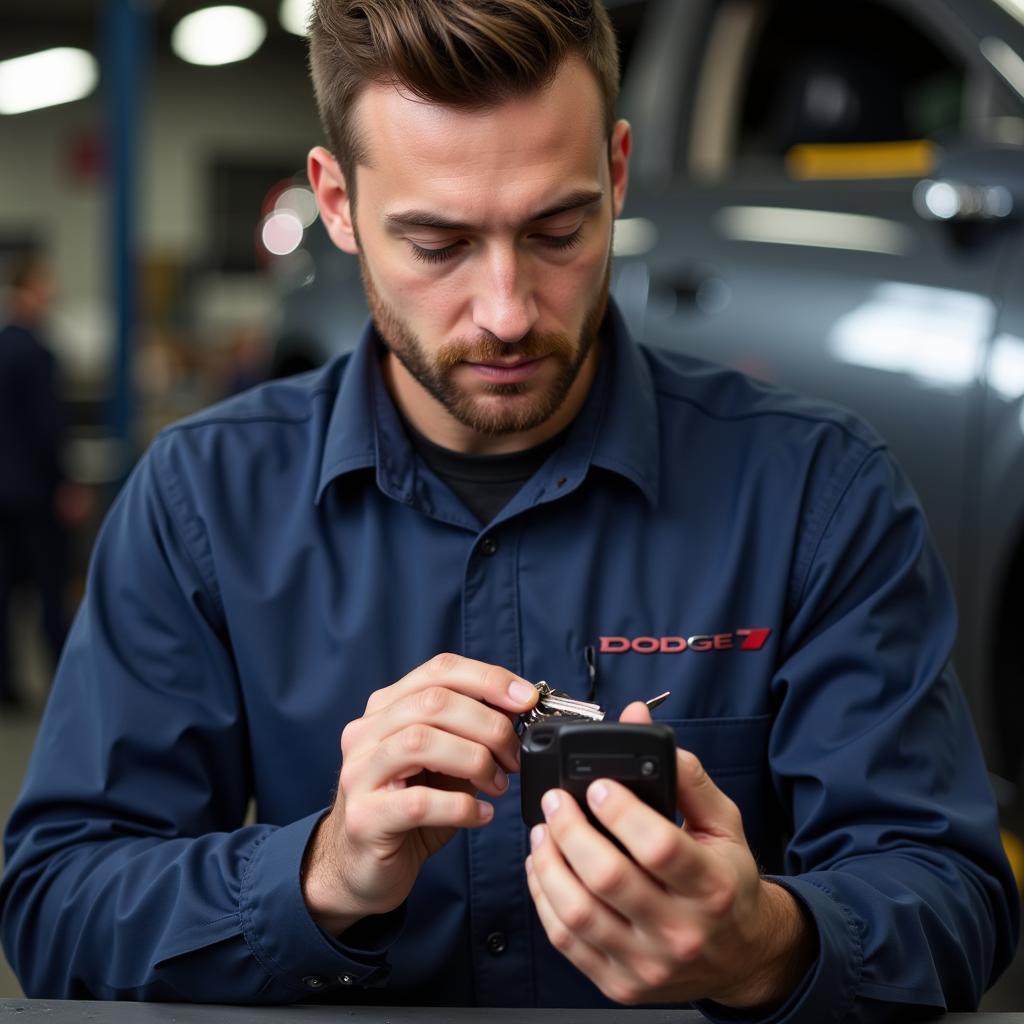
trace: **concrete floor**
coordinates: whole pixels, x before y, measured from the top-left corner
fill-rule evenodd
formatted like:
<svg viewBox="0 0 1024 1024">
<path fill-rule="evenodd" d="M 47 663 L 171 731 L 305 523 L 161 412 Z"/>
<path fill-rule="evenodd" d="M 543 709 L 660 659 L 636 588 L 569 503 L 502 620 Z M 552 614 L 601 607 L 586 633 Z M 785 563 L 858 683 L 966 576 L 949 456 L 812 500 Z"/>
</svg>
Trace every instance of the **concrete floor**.
<svg viewBox="0 0 1024 1024">
<path fill-rule="evenodd" d="M 31 709 L 14 717 L 0 712 L 0 822 L 5 822 L 17 795 L 33 743 L 47 688 L 48 668 L 45 655 L 34 643 L 23 643 L 19 658 L 22 677 L 29 682 Z M 982 1009 L 1001 1012 L 1024 1010 L 1024 951 L 1021 951 L 1006 973 L 983 1000 Z M 0 998 L 15 998 L 23 996 L 20 987 L 5 959 L 0 952 Z M 16 635 L 20 637 L 31 636 L 29 616 L 24 610 L 16 626 Z"/>
<path fill-rule="evenodd" d="M 13 626 L 16 645 L 15 655 L 17 677 L 27 682 L 26 690 L 30 704 L 26 712 L 14 715 L 0 709 L 0 822 L 5 823 L 16 799 L 32 748 L 40 715 L 46 696 L 50 668 L 40 639 L 35 641 L 34 617 L 29 609 L 16 609 Z M 0 953 L 0 998 L 22 997 L 22 991 L 1 950 Z M 35 642 L 16 642 L 31 637 Z"/>
<path fill-rule="evenodd" d="M 12 718 L 0 711 L 0 820 L 5 821 L 17 795 L 25 765 L 29 757 L 37 723 L 37 716 Z M 21 996 L 21 991 L 4 957 L 0 953 L 0 998 Z"/>
</svg>

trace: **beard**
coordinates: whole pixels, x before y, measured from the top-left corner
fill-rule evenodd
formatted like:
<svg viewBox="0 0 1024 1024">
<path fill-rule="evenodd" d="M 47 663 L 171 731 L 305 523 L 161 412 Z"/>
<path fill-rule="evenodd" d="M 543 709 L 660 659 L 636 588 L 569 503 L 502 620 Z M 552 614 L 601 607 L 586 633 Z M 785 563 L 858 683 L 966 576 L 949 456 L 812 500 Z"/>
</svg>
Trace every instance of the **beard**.
<svg viewBox="0 0 1024 1024">
<path fill-rule="evenodd" d="M 610 257 L 599 292 L 587 313 L 578 338 L 574 340 L 562 333 L 531 331 L 515 342 L 506 343 L 485 332 L 475 339 L 457 338 L 445 343 L 432 356 L 406 322 L 380 297 L 361 252 L 359 260 L 364 289 L 375 327 L 386 348 L 433 398 L 439 402 L 458 422 L 483 435 L 494 437 L 531 430 L 548 420 L 563 403 L 598 338 L 608 304 L 610 285 Z M 523 361 L 547 356 L 555 362 L 555 377 L 542 385 L 531 381 L 516 383 L 485 382 L 472 391 L 458 383 L 454 375 L 461 364 L 497 362 L 514 356 Z"/>
</svg>

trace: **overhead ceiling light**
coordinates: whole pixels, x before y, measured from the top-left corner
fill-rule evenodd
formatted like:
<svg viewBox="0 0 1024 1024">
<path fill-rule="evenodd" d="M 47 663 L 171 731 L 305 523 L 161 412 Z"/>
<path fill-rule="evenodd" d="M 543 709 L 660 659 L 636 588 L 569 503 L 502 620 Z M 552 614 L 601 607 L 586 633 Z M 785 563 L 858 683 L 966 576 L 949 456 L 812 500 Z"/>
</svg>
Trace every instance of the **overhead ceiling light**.
<svg viewBox="0 0 1024 1024">
<path fill-rule="evenodd" d="M 302 242 L 304 231 L 303 226 L 298 216 L 289 209 L 277 209 L 264 219 L 261 228 L 261 240 L 268 252 L 276 256 L 288 255 L 296 250 Z"/>
<path fill-rule="evenodd" d="M 289 211 L 300 221 L 304 229 L 309 227 L 318 217 L 319 211 L 315 197 L 311 189 L 304 186 L 296 186 L 287 189 L 280 194 L 276 200 L 274 206 L 277 211 Z"/>
<path fill-rule="evenodd" d="M 183 17 L 173 30 L 171 41 L 174 52 L 182 59 L 190 63 L 207 66 L 220 65 L 245 60 L 256 52 L 266 37 L 266 26 L 262 17 L 247 8 L 229 5 L 205 8 Z"/>
<path fill-rule="evenodd" d="M 281 0 L 279 11 L 279 22 L 285 30 L 296 35 L 303 36 L 307 35 L 307 30 L 313 7 L 313 0 Z"/>
<path fill-rule="evenodd" d="M 97 61 L 89 52 L 77 48 L 60 47 L 0 61 L 0 114 L 15 114 L 78 100 L 90 94 L 98 83 L 99 73 Z"/>
</svg>

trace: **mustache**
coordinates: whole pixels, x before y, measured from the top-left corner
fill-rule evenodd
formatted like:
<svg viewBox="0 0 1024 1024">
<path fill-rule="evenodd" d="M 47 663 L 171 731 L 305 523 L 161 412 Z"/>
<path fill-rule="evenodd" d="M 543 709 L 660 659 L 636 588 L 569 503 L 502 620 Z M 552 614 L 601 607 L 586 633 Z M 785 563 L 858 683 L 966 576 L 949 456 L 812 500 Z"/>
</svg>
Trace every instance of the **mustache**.
<svg viewBox="0 0 1024 1024">
<path fill-rule="evenodd" d="M 464 362 L 500 362 L 513 357 L 523 361 L 553 355 L 565 361 L 572 359 L 575 353 L 575 346 L 566 334 L 551 332 L 536 332 L 531 330 L 521 339 L 512 343 L 502 341 L 492 335 L 481 335 L 477 340 L 455 339 L 441 348 L 435 357 L 435 363 L 440 369 L 449 370 Z"/>
</svg>

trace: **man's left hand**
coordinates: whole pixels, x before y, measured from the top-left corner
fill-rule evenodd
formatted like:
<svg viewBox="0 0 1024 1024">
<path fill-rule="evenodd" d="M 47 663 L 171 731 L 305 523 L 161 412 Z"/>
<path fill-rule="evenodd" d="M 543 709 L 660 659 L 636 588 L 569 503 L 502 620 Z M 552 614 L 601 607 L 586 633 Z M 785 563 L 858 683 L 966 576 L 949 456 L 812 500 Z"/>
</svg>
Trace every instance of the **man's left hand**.
<svg viewBox="0 0 1024 1024">
<path fill-rule="evenodd" d="M 682 829 L 652 809 L 623 786 L 610 780 L 597 780 L 588 787 L 587 799 L 594 816 L 629 850 L 631 860 L 589 824 L 575 800 L 564 791 L 552 790 L 542 800 L 547 824 L 536 826 L 531 834 L 532 853 L 525 863 L 530 891 L 549 940 L 610 999 L 625 1004 L 713 1000 L 727 1007 L 770 1011 L 790 996 L 816 957 L 816 932 L 793 896 L 783 888 L 762 879 L 745 838 L 739 808 L 711 780 L 694 754 L 677 750 L 678 806 L 685 820 Z M 622 715 L 623 721 L 651 721 L 646 706 L 634 703 Z"/>
</svg>

